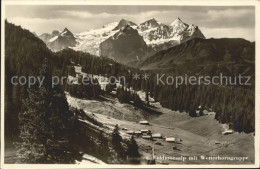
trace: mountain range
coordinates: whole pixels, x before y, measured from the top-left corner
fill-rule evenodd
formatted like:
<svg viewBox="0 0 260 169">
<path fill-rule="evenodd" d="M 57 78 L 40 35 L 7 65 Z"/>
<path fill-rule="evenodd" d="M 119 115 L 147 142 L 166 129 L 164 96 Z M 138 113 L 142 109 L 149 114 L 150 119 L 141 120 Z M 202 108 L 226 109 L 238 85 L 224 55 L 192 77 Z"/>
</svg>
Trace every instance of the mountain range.
<svg viewBox="0 0 260 169">
<path fill-rule="evenodd" d="M 76 39 L 71 31 L 70 31 L 66 28 L 62 31 L 58 30 L 54 30 L 51 34 L 47 33 L 45 33 L 39 36 L 46 44 L 48 48 L 49 48 L 53 51 L 59 51 L 68 47 L 75 47 L 77 43 L 76 40 Z"/>
<path fill-rule="evenodd" d="M 205 39 L 205 37 L 197 26 L 193 25 L 189 25 L 185 23 L 179 18 L 177 18 L 169 25 L 157 22 L 155 19 L 151 19 L 141 24 L 140 25 L 139 33 L 143 36 L 146 43 L 151 46 L 157 51 L 168 48 L 170 46 L 174 46 L 194 38 L 200 38 Z M 164 44 L 169 44 L 170 41 L 171 45 L 166 45 Z"/>
<path fill-rule="evenodd" d="M 99 56 L 102 55 L 110 57 L 116 60 L 117 56 L 111 56 L 114 55 L 127 55 L 126 57 L 131 61 L 134 60 L 138 60 L 141 58 L 145 58 L 158 51 L 166 49 L 170 47 L 175 46 L 193 38 L 205 38 L 205 37 L 198 27 L 194 25 L 189 25 L 185 23 L 179 18 L 176 19 L 169 25 L 158 22 L 156 19 L 153 18 L 138 25 L 131 21 L 122 18 L 119 22 L 115 22 L 105 25 L 101 28 L 95 29 L 73 34 L 67 28 L 62 31 L 53 31 L 51 34 L 45 33 L 39 36 L 47 45 L 52 51 L 58 51 L 63 49 L 69 47 L 75 50 L 86 52 Z M 130 27 L 136 31 L 132 34 L 128 34 L 128 32 L 126 37 L 122 39 L 120 37 L 120 43 L 113 43 L 113 47 L 107 47 L 110 45 L 104 45 L 105 42 L 112 42 L 112 37 L 114 37 L 126 30 L 125 27 Z M 112 51 L 109 49 L 122 48 L 127 48 L 131 46 L 131 45 L 136 47 L 133 49 L 138 49 L 138 51 L 132 51 L 132 57 L 128 56 L 129 53 L 120 52 Z M 141 40 L 136 44 L 130 44 L 131 41 L 136 38 Z M 65 31 L 68 36 L 62 36 Z M 122 58 L 117 61 L 122 62 Z M 128 46 L 123 46 L 122 44 L 126 44 Z M 116 37 L 113 42 L 117 41 Z"/>
</svg>

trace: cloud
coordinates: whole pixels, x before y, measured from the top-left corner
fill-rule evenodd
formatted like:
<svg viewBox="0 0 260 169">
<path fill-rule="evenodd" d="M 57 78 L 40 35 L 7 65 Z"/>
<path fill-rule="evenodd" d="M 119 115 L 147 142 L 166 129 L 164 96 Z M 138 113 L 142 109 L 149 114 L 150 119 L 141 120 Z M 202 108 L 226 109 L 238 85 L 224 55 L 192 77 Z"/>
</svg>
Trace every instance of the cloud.
<svg viewBox="0 0 260 169">
<path fill-rule="evenodd" d="M 52 32 L 55 29 L 63 29 L 66 27 L 65 24 L 70 22 L 70 20 L 66 19 L 57 18 L 53 19 L 32 18 L 16 17 L 12 18 L 9 18 L 8 21 L 13 23 L 17 25 L 21 25 L 22 28 L 30 30 L 32 32 L 36 32 L 37 35 L 44 33 Z"/>
<path fill-rule="evenodd" d="M 255 25 L 255 12 L 254 10 L 244 9 L 227 9 L 222 11 L 209 10 L 207 13 L 208 18 L 206 19 L 208 28 L 209 27 L 219 27 L 223 28 L 240 27 L 254 27 Z"/>
<path fill-rule="evenodd" d="M 171 11 L 150 11 L 135 13 L 131 14 L 123 13 L 117 14 L 105 12 L 97 13 L 93 13 L 86 11 L 77 11 L 71 10 L 73 11 L 67 11 L 61 10 L 59 11 L 55 11 L 60 14 L 60 16 L 66 17 L 81 18 L 97 18 L 104 19 L 113 17 L 126 18 L 135 18 L 135 20 L 139 17 L 148 18 L 158 16 L 159 14 L 162 15 L 167 14 L 165 15 L 173 14 L 173 12 Z"/>
<path fill-rule="evenodd" d="M 117 16 L 114 14 L 112 14 L 105 12 L 100 13 L 96 14 L 85 11 L 57 11 L 62 15 L 68 17 L 74 17 L 89 18 L 94 18 L 92 17 L 98 18 L 102 18 L 100 19 L 105 18 Z"/>
<path fill-rule="evenodd" d="M 255 32 L 254 28 L 249 29 L 247 28 L 214 28 L 202 27 L 200 28 L 203 33 L 206 37 L 207 38 L 242 38 L 246 39 L 250 41 L 255 41 Z"/>
<path fill-rule="evenodd" d="M 239 19 L 245 17 L 243 16 L 254 15 L 254 11 L 253 10 L 245 9 L 227 9 L 225 10 L 220 11 L 218 10 L 210 10 L 206 13 L 211 17 L 209 18 L 216 19 L 223 19 L 228 17 L 229 18 L 237 18 Z"/>
</svg>

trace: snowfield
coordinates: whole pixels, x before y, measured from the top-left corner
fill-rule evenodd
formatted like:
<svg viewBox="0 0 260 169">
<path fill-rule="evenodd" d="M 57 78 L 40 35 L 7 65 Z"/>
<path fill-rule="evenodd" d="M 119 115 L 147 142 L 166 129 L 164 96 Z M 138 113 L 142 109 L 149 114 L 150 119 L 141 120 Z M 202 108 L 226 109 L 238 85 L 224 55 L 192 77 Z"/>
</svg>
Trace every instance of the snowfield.
<svg viewBox="0 0 260 169">
<path fill-rule="evenodd" d="M 48 41 L 51 42 L 55 41 L 58 37 L 59 36 L 57 36 L 56 36 L 52 38 Z"/>
<path fill-rule="evenodd" d="M 83 157 L 82 161 L 76 161 L 76 164 L 80 165 L 95 164 L 100 164 L 98 165 L 103 164 L 101 165 L 107 164 L 102 161 L 90 155 L 86 154 L 84 154 Z"/>
<path fill-rule="evenodd" d="M 99 56 L 100 52 L 99 51 L 99 47 L 100 43 L 107 39 L 111 36 L 115 34 L 118 31 L 112 31 L 118 24 L 118 22 L 115 22 L 108 24 L 99 29 L 95 29 L 83 32 L 76 34 L 75 35 L 76 38 L 78 43 L 79 43 L 77 46 L 72 48 L 72 49 L 82 51 L 91 53 L 91 54 Z"/>
<path fill-rule="evenodd" d="M 181 21 L 180 18 L 176 18 L 170 25 L 166 25 L 159 22 L 157 22 L 159 26 L 153 27 L 150 25 L 146 25 L 146 29 L 142 29 L 140 25 L 138 26 L 132 25 L 131 27 L 137 31 L 143 38 L 147 45 L 153 47 L 160 45 L 167 42 L 176 42 L 173 44 L 180 44 L 182 40 L 190 37 L 194 35 L 203 38 L 204 36 L 199 29 L 195 26 L 193 24 L 189 25 Z M 74 34 L 77 42 L 78 43 L 76 47 L 71 47 L 72 49 L 90 53 L 94 55 L 100 56 L 100 48 L 99 50 L 100 43 L 112 36 L 120 30 L 113 30 L 120 22 L 113 22 L 102 27 L 103 28 L 94 29 Z"/>
</svg>

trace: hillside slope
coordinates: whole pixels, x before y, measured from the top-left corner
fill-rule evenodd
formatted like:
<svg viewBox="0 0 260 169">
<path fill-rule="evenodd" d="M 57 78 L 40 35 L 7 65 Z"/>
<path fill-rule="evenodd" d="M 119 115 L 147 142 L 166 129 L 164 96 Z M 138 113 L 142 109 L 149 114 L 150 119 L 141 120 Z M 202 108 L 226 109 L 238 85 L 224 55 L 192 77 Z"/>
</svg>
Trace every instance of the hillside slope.
<svg viewBox="0 0 260 169">
<path fill-rule="evenodd" d="M 243 39 L 233 39 L 229 38 L 217 39 L 199 39 L 195 38 L 184 43 L 159 52 L 152 56 L 147 59 L 140 64 L 140 68 L 144 70 L 160 70 L 162 69 L 167 71 L 170 70 L 175 70 L 181 72 L 189 71 L 196 72 L 202 71 L 201 73 L 205 74 L 214 72 L 214 71 L 231 74 L 233 73 L 233 66 L 235 66 L 237 71 L 247 74 L 254 71 L 254 58 L 255 60 L 254 51 L 254 43 L 252 43 Z"/>
</svg>

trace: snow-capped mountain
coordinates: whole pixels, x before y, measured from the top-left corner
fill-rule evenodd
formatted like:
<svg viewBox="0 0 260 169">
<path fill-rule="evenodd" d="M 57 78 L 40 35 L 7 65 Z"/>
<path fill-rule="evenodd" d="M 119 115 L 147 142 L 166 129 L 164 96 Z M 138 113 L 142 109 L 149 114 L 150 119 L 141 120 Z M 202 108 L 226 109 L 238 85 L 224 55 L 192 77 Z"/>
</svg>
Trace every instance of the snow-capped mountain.
<svg viewBox="0 0 260 169">
<path fill-rule="evenodd" d="M 117 26 L 112 30 L 114 31 L 119 30 L 123 28 L 127 25 L 128 25 L 134 28 L 137 28 L 137 24 L 136 24 L 131 21 L 123 19 L 121 19 Z"/>
<path fill-rule="evenodd" d="M 156 27 L 151 28 L 144 31 L 141 29 L 139 29 L 139 33 L 143 36 L 146 43 L 154 48 L 156 48 L 158 49 L 157 50 L 165 48 L 163 46 L 166 43 L 169 45 L 169 42 L 174 45 L 179 44 L 193 38 L 202 38 L 204 39 L 205 37 L 201 32 L 198 27 L 193 25 L 189 25 L 183 22 L 182 22 L 180 18 L 176 18 L 170 25 L 162 24 L 160 24 Z M 162 46 L 162 47 L 158 48 L 158 46 Z"/>
<path fill-rule="evenodd" d="M 54 30 L 51 34 L 45 33 L 41 35 L 40 36 L 40 37 L 52 51 L 58 51 L 68 47 L 75 47 L 77 43 L 76 40 L 76 39 L 71 31 L 70 31 L 66 28 L 62 31 L 58 30 Z"/>
<path fill-rule="evenodd" d="M 158 22 L 156 19 L 152 18 L 138 25 L 128 20 L 122 19 L 118 22 L 114 22 L 103 26 L 102 28 L 89 30 L 87 31 L 74 34 L 77 43 L 73 42 L 72 46 L 67 46 L 79 51 L 88 52 L 95 55 L 100 56 L 100 44 L 107 39 L 123 29 L 128 25 L 129 26 L 138 31 L 139 35 L 143 36 L 143 39 L 148 46 L 153 48 L 156 52 L 179 44 L 191 39 L 196 38 L 205 38 L 205 37 L 198 27 L 193 24 L 189 25 L 185 23 L 179 18 L 176 19 L 169 25 Z M 61 34 L 61 31 L 52 31 L 52 34 L 44 34 L 40 36 L 43 41 L 49 46 L 50 41 L 55 41 L 57 37 Z M 56 41 L 55 47 L 59 46 Z M 62 48 L 58 48 L 57 50 Z"/>
<path fill-rule="evenodd" d="M 113 31 L 113 30 L 118 24 L 118 22 L 114 22 L 109 24 L 103 26 L 103 27 L 98 29 L 94 29 L 76 34 L 75 35 L 78 45 L 72 49 L 77 50 L 90 53 L 98 56 L 100 54 L 99 49 L 99 47 L 100 43 L 107 39 L 111 36 L 115 34 L 117 31 L 118 30 Z"/>
<path fill-rule="evenodd" d="M 170 27 L 171 27 L 173 31 L 171 32 L 176 33 L 181 33 L 186 30 L 186 29 L 189 25 L 185 23 L 183 23 L 179 17 L 173 21 L 170 25 Z"/>
<path fill-rule="evenodd" d="M 121 63 L 126 64 L 133 61 L 143 60 L 145 56 L 146 56 L 151 52 L 152 52 L 151 48 L 149 49 L 142 36 L 140 36 L 137 30 L 133 29 L 130 25 L 126 25 L 125 27 L 120 29 L 119 31 L 109 38 L 104 41 L 100 44 L 100 53 L 102 56 L 106 56 L 117 61 Z"/>
<path fill-rule="evenodd" d="M 39 36 L 41 40 L 42 39 L 45 43 L 48 43 L 50 39 L 54 37 L 59 35 L 61 32 L 60 30 L 54 30 L 51 34 L 47 33 L 44 33 Z"/>
<path fill-rule="evenodd" d="M 145 31 L 149 29 L 156 28 L 159 26 L 159 23 L 153 18 L 140 24 L 138 28 L 142 31 Z"/>
<path fill-rule="evenodd" d="M 193 25 L 191 25 L 187 28 L 187 32 L 188 34 L 184 37 L 186 38 L 181 39 L 181 43 L 182 42 L 195 38 L 200 38 L 205 39 L 205 37 L 198 27 L 199 26 L 196 26 L 192 24 Z"/>
</svg>

